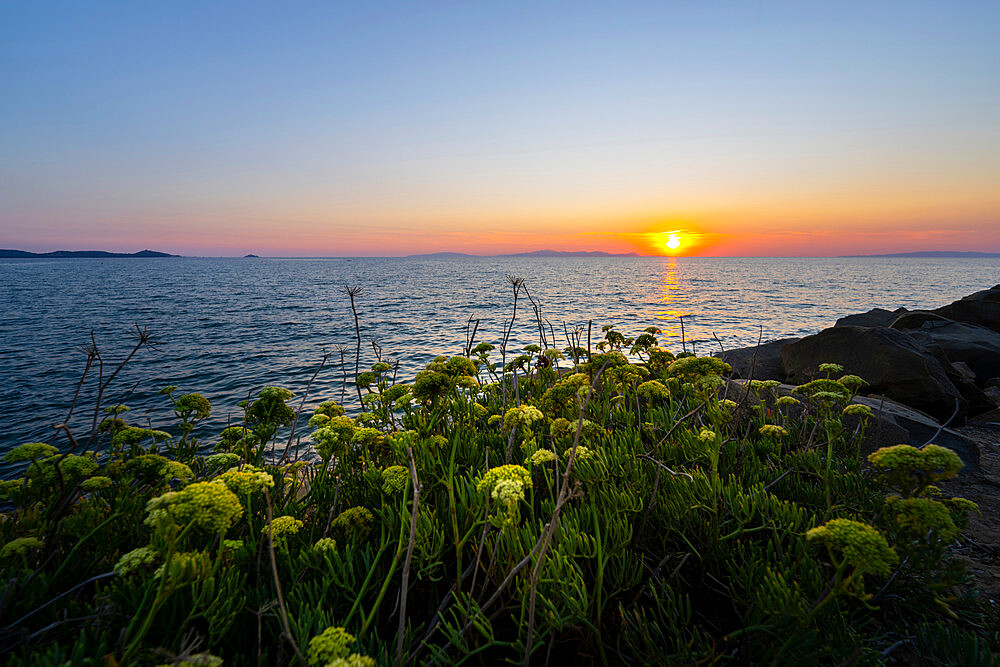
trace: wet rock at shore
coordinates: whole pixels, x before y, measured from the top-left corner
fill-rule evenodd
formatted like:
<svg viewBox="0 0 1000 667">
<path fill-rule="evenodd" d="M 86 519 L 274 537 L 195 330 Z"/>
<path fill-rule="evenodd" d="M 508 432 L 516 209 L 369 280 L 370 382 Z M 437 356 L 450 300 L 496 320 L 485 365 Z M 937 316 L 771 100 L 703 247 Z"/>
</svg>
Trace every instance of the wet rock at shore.
<svg viewBox="0 0 1000 667">
<path fill-rule="evenodd" d="M 924 412 L 938 419 L 947 420 L 957 413 L 957 418 L 964 418 L 969 403 L 948 376 L 942 363 L 905 333 L 886 327 L 864 327 L 845 325 L 830 328 L 781 347 L 782 369 L 788 381 L 799 385 L 816 378 L 819 364 L 830 362 L 842 365 L 846 372 L 863 377 L 869 384 L 865 389 L 866 393 L 876 393 Z"/>
<path fill-rule="evenodd" d="M 835 326 L 887 327 L 902 315 L 908 312 L 906 308 L 899 308 L 893 311 L 880 308 L 875 308 L 863 313 L 852 314 L 842 317 L 836 321 Z"/>
<path fill-rule="evenodd" d="M 988 289 L 972 294 L 950 304 L 934 310 L 934 312 L 951 320 L 980 325 L 1000 334 L 1000 284 Z"/>
<path fill-rule="evenodd" d="M 781 363 L 781 349 L 784 345 L 801 340 L 798 338 L 784 338 L 755 346 L 724 351 L 712 354 L 728 363 L 733 368 L 733 377 L 745 379 L 784 379 L 784 373 Z"/>
</svg>

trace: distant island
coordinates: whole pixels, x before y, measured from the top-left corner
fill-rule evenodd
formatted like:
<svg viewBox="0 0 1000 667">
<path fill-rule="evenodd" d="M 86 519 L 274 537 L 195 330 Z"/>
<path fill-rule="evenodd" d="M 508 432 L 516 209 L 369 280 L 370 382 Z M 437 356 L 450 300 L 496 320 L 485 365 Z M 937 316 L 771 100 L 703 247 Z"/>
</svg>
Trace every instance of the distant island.
<svg viewBox="0 0 1000 667">
<path fill-rule="evenodd" d="M 474 257 L 640 257 L 638 253 L 633 252 L 625 253 L 610 253 L 602 251 L 560 251 L 546 249 L 534 251 L 517 253 L 510 253 L 494 255 L 478 255 L 455 252 L 442 252 L 408 255 L 407 258 L 451 258 Z"/>
<path fill-rule="evenodd" d="M 36 253 L 25 251 L 9 249 L 0 249 L 0 258 L 101 258 L 157 258 L 178 257 L 180 256 L 146 249 L 135 253 L 118 253 L 103 251 L 70 251 L 62 250 L 45 253 Z"/>
<path fill-rule="evenodd" d="M 259 256 L 255 254 L 250 253 L 250 254 L 245 255 L 244 258 L 259 258 Z"/>
<path fill-rule="evenodd" d="M 870 257 L 930 258 L 975 258 L 1000 257 L 1000 253 L 968 251 L 918 251 L 914 252 L 892 253 L 865 255 L 850 255 L 840 256 L 847 258 Z"/>
</svg>

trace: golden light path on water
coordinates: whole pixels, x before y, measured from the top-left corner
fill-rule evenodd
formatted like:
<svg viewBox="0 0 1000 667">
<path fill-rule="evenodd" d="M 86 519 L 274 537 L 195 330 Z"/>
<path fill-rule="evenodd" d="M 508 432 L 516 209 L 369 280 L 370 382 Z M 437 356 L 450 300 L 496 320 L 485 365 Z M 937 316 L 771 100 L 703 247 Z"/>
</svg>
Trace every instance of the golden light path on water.
<svg viewBox="0 0 1000 667">
<path fill-rule="evenodd" d="M 681 318 L 691 315 L 690 309 L 684 308 L 683 297 L 678 279 L 677 260 L 671 257 L 664 270 L 660 287 L 661 294 L 659 298 L 660 308 L 654 312 L 656 319 L 660 321 L 658 325 L 663 332 L 662 338 L 674 338 L 681 339 L 683 334 L 682 329 Z"/>
</svg>

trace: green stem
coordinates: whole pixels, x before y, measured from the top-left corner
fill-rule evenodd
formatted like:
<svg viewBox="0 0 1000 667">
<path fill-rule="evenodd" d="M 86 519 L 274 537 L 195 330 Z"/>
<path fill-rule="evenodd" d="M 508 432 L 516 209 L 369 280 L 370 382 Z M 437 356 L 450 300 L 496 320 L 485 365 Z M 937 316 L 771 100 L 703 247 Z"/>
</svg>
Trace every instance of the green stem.
<svg viewBox="0 0 1000 667">
<path fill-rule="evenodd" d="M 406 522 L 401 520 L 400 523 L 400 531 L 397 549 L 390 567 L 381 587 L 378 595 L 358 635 L 359 642 L 370 626 L 378 610 L 390 584 L 404 550 L 404 545 L 406 530 Z M 404 496 L 404 508 L 408 495 Z"/>
<path fill-rule="evenodd" d="M 362 599 L 375 572 L 379 561 L 389 542 L 383 541 L 361 586 L 350 611 L 344 621 L 343 626 L 347 628 L 349 622 L 359 607 Z"/>
</svg>

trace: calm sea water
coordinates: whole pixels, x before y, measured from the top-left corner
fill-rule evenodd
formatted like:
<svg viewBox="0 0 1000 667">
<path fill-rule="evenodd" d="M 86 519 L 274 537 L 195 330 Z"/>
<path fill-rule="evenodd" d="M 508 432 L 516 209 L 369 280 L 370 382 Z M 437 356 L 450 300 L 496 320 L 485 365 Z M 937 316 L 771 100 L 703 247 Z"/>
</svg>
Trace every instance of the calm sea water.
<svg viewBox="0 0 1000 667">
<path fill-rule="evenodd" d="M 564 347 L 563 326 L 585 328 L 592 319 L 595 343 L 605 323 L 632 335 L 653 324 L 662 327 L 666 346 L 680 349 L 681 317 L 687 342 L 703 353 L 719 347 L 713 334 L 728 348 L 755 344 L 762 330 L 764 340 L 812 333 L 831 325 L 840 315 L 876 307 L 936 307 L 1000 282 L 1000 259 L 862 259 L 696 258 L 226 259 L 1 260 L 0 283 L 4 316 L 0 321 L 0 452 L 25 441 L 52 439 L 50 423 L 63 421 L 86 359 L 78 349 L 94 336 L 110 369 L 125 355 L 132 342 L 128 334 L 135 325 L 147 327 L 162 341 L 157 351 L 141 350 L 109 388 L 105 403 L 126 402 L 131 422 L 164 425 L 169 414 L 157 390 L 167 383 L 204 394 L 213 402 L 213 419 L 201 432 L 207 436 L 240 414 L 237 403 L 262 386 L 279 385 L 301 393 L 326 352 L 334 353 L 313 384 L 309 403 L 341 396 L 342 380 L 337 345 L 347 346 L 353 360 L 354 324 L 343 285 L 362 287 L 357 300 L 363 344 L 363 369 L 375 361 L 370 341 L 375 337 L 388 357 L 400 360 L 400 377 L 409 377 L 437 354 L 456 354 L 464 347 L 468 317 L 480 319 L 477 342 L 498 343 L 513 302 L 506 274 L 521 276 Z M 521 298 L 513 335 L 519 346 L 538 340 L 530 304 Z M 73 422 L 78 432 L 88 431 L 90 414 L 79 408 Z M 81 391 L 81 409 L 92 404 L 94 377 Z"/>
</svg>

